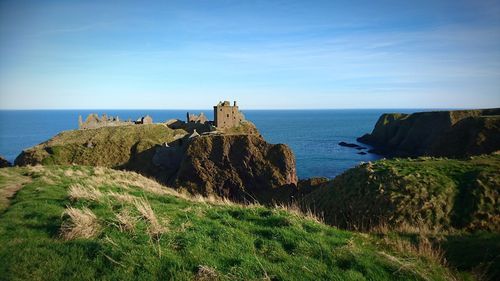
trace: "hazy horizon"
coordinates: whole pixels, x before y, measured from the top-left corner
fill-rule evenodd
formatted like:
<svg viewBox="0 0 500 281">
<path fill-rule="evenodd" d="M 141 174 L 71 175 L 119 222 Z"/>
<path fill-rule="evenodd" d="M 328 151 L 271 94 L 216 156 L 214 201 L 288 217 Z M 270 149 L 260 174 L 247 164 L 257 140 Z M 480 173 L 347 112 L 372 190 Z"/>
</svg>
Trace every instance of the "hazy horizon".
<svg viewBox="0 0 500 281">
<path fill-rule="evenodd" d="M 237 100 L 242 109 L 386 109 L 487 108 L 500 107 L 500 3 L 494 0 L 482 1 L 463 0 L 459 1 L 315 1 L 153 1 L 145 3 L 130 1 L 8 1 L 0 1 L 0 109 L 171 109 L 208 108 L 220 100 Z"/>
</svg>

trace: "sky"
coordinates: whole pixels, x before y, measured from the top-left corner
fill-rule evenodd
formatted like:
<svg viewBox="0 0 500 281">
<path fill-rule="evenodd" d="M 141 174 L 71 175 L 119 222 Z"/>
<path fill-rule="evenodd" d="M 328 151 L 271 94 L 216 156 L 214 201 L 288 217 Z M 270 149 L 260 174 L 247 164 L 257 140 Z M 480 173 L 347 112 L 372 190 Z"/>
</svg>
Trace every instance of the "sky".
<svg viewBox="0 0 500 281">
<path fill-rule="evenodd" d="M 475 108 L 500 107 L 500 1 L 477 0 L 361 1 L 293 1 L 210 0 L 202 1 L 48 1 L 0 0 L 0 109 L 166 109 L 209 108 L 220 100 L 236 100 L 243 109 L 437 108 Z"/>
</svg>

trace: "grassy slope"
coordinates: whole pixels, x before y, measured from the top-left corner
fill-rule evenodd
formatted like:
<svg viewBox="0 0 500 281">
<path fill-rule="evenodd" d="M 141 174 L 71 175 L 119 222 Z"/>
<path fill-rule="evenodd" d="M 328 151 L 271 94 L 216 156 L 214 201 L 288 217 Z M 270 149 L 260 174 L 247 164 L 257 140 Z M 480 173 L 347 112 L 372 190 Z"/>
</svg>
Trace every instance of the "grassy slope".
<svg viewBox="0 0 500 281">
<path fill-rule="evenodd" d="M 430 229 L 456 229 L 500 231 L 500 167 L 500 155 L 479 156 L 468 160 L 457 160 L 441 158 L 399 159 L 377 161 L 373 163 L 367 163 L 347 171 L 330 182 L 311 193 L 305 200 L 315 208 L 324 211 L 326 222 L 344 227 L 369 228 L 384 223 L 394 226 L 408 225 L 420 227 L 425 226 Z"/>
<path fill-rule="evenodd" d="M 53 166 L 47 167 L 29 167 L 0 169 L 0 190 L 5 187 L 6 178 L 13 175 L 25 175 L 33 178 L 11 200 L 9 207 L 0 213 L 0 280 L 88 280 L 96 278 L 103 280 L 246 280 L 268 279 L 273 280 L 451 280 L 450 272 L 433 261 L 410 253 L 398 252 L 373 236 L 344 231 L 324 225 L 302 215 L 281 209 L 271 209 L 260 206 L 243 206 L 186 197 L 134 173 L 117 171 L 102 168 Z M 96 215 L 95 224 L 88 224 L 98 233 L 92 237 L 66 240 L 61 237 L 62 225 L 71 226 L 71 219 L 63 213 L 69 206 L 81 210 L 87 208 Z M 154 215 L 141 214 L 138 202 L 151 206 Z M 130 217 L 120 224 L 117 214 Z"/>
<path fill-rule="evenodd" d="M 149 125 L 138 125 L 111 127 L 105 127 L 97 129 L 65 131 L 57 135 L 48 141 L 26 150 L 25 163 L 20 164 L 58 164 L 62 165 L 75 163 L 82 165 L 96 165 L 110 167 L 115 167 L 129 164 L 130 157 L 135 157 L 134 164 L 140 166 L 148 163 L 141 163 L 141 154 L 148 153 L 149 149 L 158 144 L 174 140 L 174 136 L 186 134 L 185 130 L 173 130 L 162 124 L 151 124 Z M 150 160 L 151 155 L 148 157 L 142 157 Z"/>
<path fill-rule="evenodd" d="M 311 208 L 324 211 L 324 217 L 328 223 L 348 228 L 380 230 L 384 229 L 384 236 L 415 242 L 415 237 L 429 239 L 439 245 L 448 264 L 462 271 L 467 271 L 486 280 L 498 280 L 500 276 L 500 186 L 500 155 L 486 155 L 472 158 L 468 160 L 456 160 L 441 158 L 398 159 L 377 161 L 348 170 L 342 175 L 308 195 L 305 199 Z"/>
</svg>

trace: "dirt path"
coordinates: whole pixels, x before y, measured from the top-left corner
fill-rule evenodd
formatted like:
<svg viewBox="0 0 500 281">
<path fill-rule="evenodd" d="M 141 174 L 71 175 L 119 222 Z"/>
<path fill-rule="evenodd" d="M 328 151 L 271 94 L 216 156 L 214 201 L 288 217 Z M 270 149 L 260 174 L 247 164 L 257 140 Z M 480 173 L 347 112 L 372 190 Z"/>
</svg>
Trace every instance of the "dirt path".
<svg viewBox="0 0 500 281">
<path fill-rule="evenodd" d="M 13 169 L 11 168 L 2 168 L 0 171 L 0 213 L 3 213 L 4 210 L 7 209 L 10 203 L 10 200 L 16 193 L 19 190 L 25 185 L 30 182 L 31 182 L 31 178 L 27 176 L 23 176 Z"/>
</svg>

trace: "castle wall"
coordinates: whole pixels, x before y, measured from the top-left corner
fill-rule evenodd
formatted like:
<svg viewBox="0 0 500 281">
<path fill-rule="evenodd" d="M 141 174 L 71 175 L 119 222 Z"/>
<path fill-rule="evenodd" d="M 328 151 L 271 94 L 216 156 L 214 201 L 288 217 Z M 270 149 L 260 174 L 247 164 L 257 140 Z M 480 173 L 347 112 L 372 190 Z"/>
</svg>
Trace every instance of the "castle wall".
<svg viewBox="0 0 500 281">
<path fill-rule="evenodd" d="M 109 117 L 105 114 L 103 114 L 101 119 L 97 114 L 89 114 L 83 123 L 81 115 L 78 121 L 79 129 L 92 129 L 104 127 L 121 126 L 135 124 L 131 121 L 120 121 L 119 117 Z M 152 124 L 153 122 L 151 116 L 147 116 L 142 118 L 140 124 Z"/>
<path fill-rule="evenodd" d="M 223 103 L 220 103 L 216 106 L 214 106 L 214 123 L 216 127 L 221 129 L 235 127 L 233 126 L 238 126 L 244 119 L 237 105 L 231 106 L 228 101 Z"/>
</svg>

